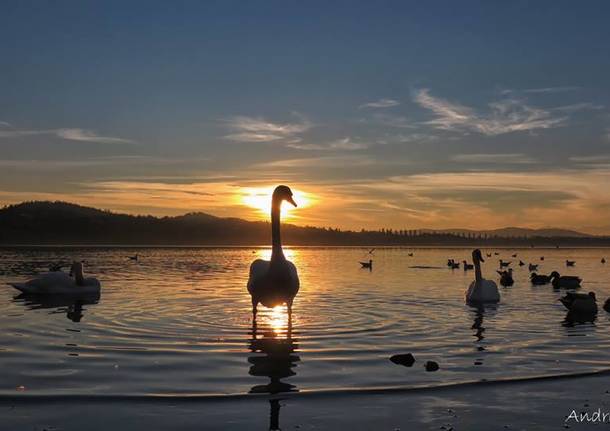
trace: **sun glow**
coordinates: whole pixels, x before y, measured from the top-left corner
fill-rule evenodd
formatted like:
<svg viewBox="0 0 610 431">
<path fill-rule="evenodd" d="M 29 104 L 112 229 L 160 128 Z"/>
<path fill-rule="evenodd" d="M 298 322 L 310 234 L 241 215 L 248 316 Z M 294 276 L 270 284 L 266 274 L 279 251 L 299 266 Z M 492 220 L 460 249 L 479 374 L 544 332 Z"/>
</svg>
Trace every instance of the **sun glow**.
<svg viewBox="0 0 610 431">
<path fill-rule="evenodd" d="M 271 207 L 271 203 L 273 188 L 247 188 L 242 190 L 241 200 L 243 204 L 251 208 L 257 209 L 261 216 L 269 217 Z M 283 219 L 288 219 L 295 218 L 293 211 L 297 209 L 310 206 L 313 200 L 309 194 L 292 188 L 293 193 L 293 197 L 298 206 L 297 208 L 293 207 L 291 204 L 284 202 L 281 207 L 281 215 Z"/>
</svg>

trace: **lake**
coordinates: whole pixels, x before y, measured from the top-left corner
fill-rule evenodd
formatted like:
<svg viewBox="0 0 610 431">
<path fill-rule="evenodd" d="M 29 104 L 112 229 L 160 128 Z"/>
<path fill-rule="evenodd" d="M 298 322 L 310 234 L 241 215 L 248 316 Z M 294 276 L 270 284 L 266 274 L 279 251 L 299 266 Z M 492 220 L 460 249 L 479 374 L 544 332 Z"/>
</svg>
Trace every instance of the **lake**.
<svg viewBox="0 0 610 431">
<path fill-rule="evenodd" d="M 245 287 L 251 260 L 271 254 L 269 248 L 148 248 L 0 248 L 0 359 L 0 395 L 184 395 L 229 395 L 255 393 L 361 390 L 379 388 L 431 386 L 450 383 L 578 373 L 605 369 L 610 361 L 610 319 L 601 306 L 610 293 L 610 264 L 599 263 L 602 257 L 610 258 L 610 249 L 503 249 L 482 251 L 500 253 L 483 263 L 483 276 L 497 281 L 498 258 L 513 261 L 515 285 L 501 289 L 501 304 L 480 311 L 464 304 L 464 292 L 474 276 L 473 271 L 452 270 L 445 266 L 448 258 L 471 260 L 471 249 L 405 249 L 379 248 L 373 253 L 374 270 L 360 269 L 359 261 L 370 259 L 367 248 L 286 248 L 286 255 L 298 268 L 301 283 L 290 328 L 285 308 L 267 309 L 260 306 L 257 326 L 252 325 L 250 297 Z M 22 297 L 5 282 L 24 280 L 46 270 L 52 262 L 85 259 L 85 272 L 103 282 L 99 300 L 79 301 Z M 567 322 L 565 308 L 556 300 L 563 294 L 549 286 L 531 286 L 527 266 L 515 266 L 519 259 L 540 264 L 540 273 L 555 271 L 583 277 L 583 291 L 596 291 L 600 312 L 594 322 Z M 390 355 L 412 352 L 417 362 L 410 368 L 391 363 Z M 423 365 L 428 359 L 439 363 L 440 371 L 426 372 Z M 576 266 L 567 269 L 564 260 L 576 260 Z M 139 253 L 138 262 L 127 257 Z"/>
</svg>

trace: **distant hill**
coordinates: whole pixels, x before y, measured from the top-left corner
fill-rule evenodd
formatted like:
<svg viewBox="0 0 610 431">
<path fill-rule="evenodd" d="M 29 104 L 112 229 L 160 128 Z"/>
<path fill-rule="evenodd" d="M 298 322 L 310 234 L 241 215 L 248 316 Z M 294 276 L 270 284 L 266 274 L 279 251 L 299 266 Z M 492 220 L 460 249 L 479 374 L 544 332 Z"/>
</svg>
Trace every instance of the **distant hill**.
<svg viewBox="0 0 610 431">
<path fill-rule="evenodd" d="M 236 218 L 221 218 L 203 213 L 191 213 L 180 216 L 170 217 L 136 216 L 111 212 L 64 202 L 35 201 L 12 205 L 0 209 L 0 244 L 9 245 L 77 245 L 81 244 L 116 245 L 253 245 L 270 244 L 270 226 L 268 222 L 254 222 Z M 343 231 L 331 228 L 305 227 L 285 224 L 282 231 L 284 244 L 299 245 L 423 246 L 428 245 L 513 245 L 517 246 L 540 245 L 552 246 L 557 245 L 610 246 L 610 237 L 596 237 L 573 231 L 556 229 L 537 229 L 509 228 L 478 232 L 460 229 L 442 231 L 414 230 Z"/>
</svg>

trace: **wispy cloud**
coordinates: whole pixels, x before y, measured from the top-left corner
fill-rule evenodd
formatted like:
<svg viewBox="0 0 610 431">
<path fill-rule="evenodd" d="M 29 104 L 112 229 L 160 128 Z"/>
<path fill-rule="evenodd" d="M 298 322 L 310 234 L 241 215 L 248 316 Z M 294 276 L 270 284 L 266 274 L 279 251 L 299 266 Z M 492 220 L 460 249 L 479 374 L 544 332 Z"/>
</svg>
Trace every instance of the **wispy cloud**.
<svg viewBox="0 0 610 431">
<path fill-rule="evenodd" d="M 489 154 L 479 153 L 477 154 L 460 154 L 452 156 L 451 160 L 461 163 L 476 163 L 499 164 L 531 164 L 536 162 L 536 160 L 524 154 L 520 153 Z"/>
<path fill-rule="evenodd" d="M 262 118 L 258 118 L 243 116 L 237 116 L 226 120 L 229 129 L 234 132 L 224 136 L 227 139 L 239 142 L 250 142 L 254 143 L 261 142 L 286 141 L 291 142 L 298 142 L 302 139 L 298 136 L 313 127 L 312 123 L 305 118 L 301 117 L 299 122 L 291 123 L 276 123 L 268 121 Z"/>
<path fill-rule="evenodd" d="M 321 151 L 344 150 L 351 151 L 356 150 L 360 150 L 368 148 L 370 146 L 367 144 L 358 142 L 354 142 L 351 137 L 347 137 L 325 144 L 297 143 L 290 143 L 285 146 L 296 149 L 310 151 L 317 150 Z"/>
<path fill-rule="evenodd" d="M 400 105 L 400 102 L 396 100 L 387 98 L 383 98 L 376 101 L 365 103 L 359 106 L 360 109 L 372 108 L 373 109 L 381 109 L 393 107 Z"/>
<path fill-rule="evenodd" d="M 512 98 L 507 98 L 489 104 L 489 114 L 480 114 L 469 107 L 448 101 L 431 95 L 429 89 L 421 89 L 415 92 L 414 100 L 421 106 L 433 112 L 435 118 L 425 123 L 443 130 L 452 130 L 471 131 L 491 136 L 520 131 L 529 131 L 539 129 L 547 129 L 560 126 L 567 120 L 567 116 L 556 116 L 551 111 L 530 106 L 523 101 Z"/>
<path fill-rule="evenodd" d="M 0 138 L 15 138 L 40 135 L 54 135 L 65 140 L 78 141 L 107 144 L 137 144 L 133 140 L 115 137 L 101 136 L 92 131 L 78 128 L 45 129 L 39 130 L 26 130 L 13 128 L 9 123 L 1 122 L 0 125 Z"/>
<path fill-rule="evenodd" d="M 525 93 L 556 93 L 561 92 L 574 91 L 580 89 L 580 87 L 576 86 L 555 86 L 557 87 L 552 87 L 534 88 L 522 90 Z"/>
</svg>

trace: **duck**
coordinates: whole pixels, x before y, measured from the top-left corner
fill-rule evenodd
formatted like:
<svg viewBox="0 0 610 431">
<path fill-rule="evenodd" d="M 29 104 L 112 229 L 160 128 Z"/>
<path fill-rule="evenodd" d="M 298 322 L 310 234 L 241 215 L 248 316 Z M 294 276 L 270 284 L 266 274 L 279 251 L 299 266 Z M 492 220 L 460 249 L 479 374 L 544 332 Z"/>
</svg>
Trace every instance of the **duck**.
<svg viewBox="0 0 610 431">
<path fill-rule="evenodd" d="M 532 264 L 530 263 L 528 267 L 528 268 L 530 272 L 534 272 L 538 270 L 539 265 L 537 264 Z"/>
<path fill-rule="evenodd" d="M 271 224 L 272 252 L 270 260 L 257 259 L 253 261 L 250 267 L 247 289 L 251 296 L 253 321 L 256 319 L 258 303 L 270 308 L 286 303 L 289 317 L 291 317 L 293 301 L 299 291 L 300 283 L 296 267 L 292 262 L 288 261 L 284 255 L 281 241 L 280 228 L 281 223 L 280 218 L 281 205 L 285 201 L 296 207 L 297 205 L 293 198 L 293 193 L 289 187 L 284 185 L 279 185 L 273 190 L 271 206 Z"/>
<path fill-rule="evenodd" d="M 602 258 L 601 261 L 602 264 L 605 264 L 606 263 L 606 259 L 604 258 Z"/>
<path fill-rule="evenodd" d="M 565 296 L 558 299 L 570 312 L 580 314 L 593 314 L 597 313 L 598 309 L 596 301 L 596 297 L 594 292 L 590 292 L 586 294 L 582 293 L 567 292 Z"/>
<path fill-rule="evenodd" d="M 511 257 L 516 258 L 518 255 L 516 253 L 511 255 L 513 256 Z"/>
<path fill-rule="evenodd" d="M 474 269 L 474 265 L 472 264 L 468 264 L 468 263 L 465 259 L 463 262 L 463 267 L 464 271 L 470 270 Z"/>
<path fill-rule="evenodd" d="M 610 314 L 610 298 L 608 298 L 605 302 L 603 307 L 605 311 L 609 312 Z"/>
<path fill-rule="evenodd" d="M 488 257 L 492 257 L 492 254 L 490 253 L 486 253 L 487 258 Z"/>
<path fill-rule="evenodd" d="M 519 260 L 519 266 L 523 266 L 526 264 L 521 260 Z"/>
<path fill-rule="evenodd" d="M 575 265 L 575 261 L 566 260 L 565 262 L 567 267 L 573 267 Z"/>
<path fill-rule="evenodd" d="M 505 287 L 508 287 L 513 285 L 514 284 L 514 280 L 512 276 L 512 272 L 513 272 L 511 268 L 510 268 L 506 271 L 497 271 L 497 273 L 501 276 L 500 280 L 500 284 Z"/>
<path fill-rule="evenodd" d="M 460 265 L 460 263 L 458 262 L 454 262 L 452 259 L 452 262 L 450 266 L 451 269 L 459 269 Z"/>
<path fill-rule="evenodd" d="M 72 263 L 69 275 L 60 270 L 46 273 L 37 278 L 22 283 L 18 282 L 8 283 L 14 288 L 26 294 L 45 295 L 60 295 L 99 294 L 101 288 L 101 284 L 98 279 L 92 277 L 84 278 L 83 262 L 76 261 Z"/>
<path fill-rule="evenodd" d="M 465 297 L 467 303 L 477 305 L 485 303 L 496 303 L 500 301 L 500 295 L 496 283 L 491 280 L 487 280 L 482 277 L 481 268 L 481 264 L 484 260 L 479 249 L 475 249 L 472 253 L 472 257 L 475 269 L 475 280 L 471 283 L 466 292 Z"/>
<path fill-rule="evenodd" d="M 373 263 L 372 259 L 367 262 L 358 262 L 361 264 L 361 268 L 364 269 L 372 269 Z"/>
<path fill-rule="evenodd" d="M 544 256 L 541 256 L 540 259 L 540 261 L 544 261 Z"/>
<path fill-rule="evenodd" d="M 450 267 L 454 264 L 454 259 L 448 259 L 447 262 L 447 266 Z"/>
<path fill-rule="evenodd" d="M 537 274 L 536 272 L 532 272 L 530 276 L 530 280 L 533 285 L 543 285 L 547 284 L 551 282 L 552 278 L 550 275 Z"/>
<path fill-rule="evenodd" d="M 132 256 L 128 256 L 128 259 L 134 261 L 138 261 L 139 258 L 138 254 L 136 254 Z"/>
<path fill-rule="evenodd" d="M 561 276 L 557 271 L 553 271 L 550 275 L 551 281 L 555 289 L 562 288 L 580 288 L 580 283 L 583 280 L 576 276 Z"/>
<path fill-rule="evenodd" d="M 411 252 L 412 253 L 408 253 L 409 258 L 410 257 L 413 257 L 413 253 Z"/>
<path fill-rule="evenodd" d="M 499 263 L 501 268 L 506 267 L 508 267 L 512 262 L 508 261 L 510 262 L 505 262 L 501 259 L 500 258 Z"/>
</svg>

